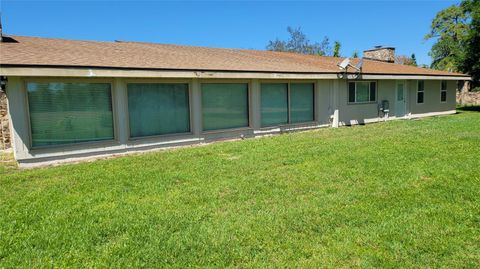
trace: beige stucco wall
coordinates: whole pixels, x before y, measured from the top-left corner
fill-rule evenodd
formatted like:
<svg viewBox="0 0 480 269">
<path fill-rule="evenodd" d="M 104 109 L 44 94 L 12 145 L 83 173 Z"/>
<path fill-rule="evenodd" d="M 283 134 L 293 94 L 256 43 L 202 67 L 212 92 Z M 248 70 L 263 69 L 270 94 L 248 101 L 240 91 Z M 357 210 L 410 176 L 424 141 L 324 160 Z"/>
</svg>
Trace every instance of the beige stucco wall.
<svg viewBox="0 0 480 269">
<path fill-rule="evenodd" d="M 115 138 L 113 141 L 96 142 L 36 149 L 30 149 L 30 139 L 29 120 L 25 82 L 37 78 L 9 77 L 7 92 L 10 106 L 9 111 L 11 116 L 12 136 L 15 157 L 22 163 L 78 158 L 116 153 L 121 153 L 201 143 L 222 139 L 231 139 L 279 133 L 298 130 L 304 130 L 335 125 L 335 116 L 337 111 L 340 125 L 363 123 L 382 120 L 378 117 L 378 102 L 389 99 L 391 112 L 395 110 L 395 80 L 377 80 L 377 102 L 370 104 L 348 104 L 348 97 L 347 82 L 343 80 L 322 79 L 316 80 L 280 80 L 290 82 L 306 81 L 315 83 L 315 121 L 309 123 L 261 128 L 260 101 L 260 84 L 266 80 L 254 79 L 239 79 L 231 80 L 189 78 L 173 79 L 142 79 L 142 81 L 161 82 L 183 81 L 190 84 L 191 133 L 178 135 L 170 135 L 131 140 L 129 135 L 126 86 L 128 82 L 139 80 L 134 78 L 83 78 L 82 81 L 89 80 L 106 80 L 112 82 Z M 201 83 L 213 81 L 220 82 L 247 82 L 249 86 L 249 112 L 250 126 L 245 128 L 203 132 L 202 127 L 201 91 L 200 87 Z M 439 104 L 440 88 L 440 81 L 428 81 L 426 85 L 425 105 L 421 107 L 408 107 L 415 113 L 455 110 L 454 92 L 455 88 L 455 81 L 449 82 L 448 87 L 449 91 L 448 104 Z M 411 85 L 415 85 L 416 81 L 408 81 L 409 95 L 409 104 L 415 95 Z M 48 81 L 62 81 L 62 78 L 41 78 Z"/>
<path fill-rule="evenodd" d="M 450 111 L 455 110 L 456 106 L 456 81 L 447 81 L 447 101 L 443 104 L 440 99 L 441 91 L 441 81 L 425 81 L 424 104 L 417 104 L 417 81 L 409 81 L 409 100 L 408 104 L 409 110 L 412 115 L 418 114 L 422 114 L 434 112 L 446 112 Z"/>
<path fill-rule="evenodd" d="M 397 80 L 377 80 L 377 102 L 364 104 L 348 104 L 348 91 L 347 82 L 341 81 L 339 89 L 339 97 L 340 125 L 345 125 L 360 124 L 385 120 L 396 119 L 396 90 Z M 417 80 L 401 80 L 405 82 L 407 103 L 406 102 L 405 118 L 408 118 L 438 114 L 442 114 L 455 113 L 456 103 L 455 99 L 456 87 L 456 81 L 447 81 L 447 102 L 440 102 L 440 94 L 441 80 L 425 80 L 425 94 L 424 98 L 425 102 L 422 104 L 416 104 L 417 83 L 418 84 Z M 388 118 L 382 118 L 378 110 L 380 104 L 382 100 L 389 100 L 390 112 Z"/>
<path fill-rule="evenodd" d="M 395 80 L 375 80 L 377 83 L 377 101 L 372 103 L 358 104 L 352 104 L 348 103 L 348 86 L 346 81 L 341 81 L 339 91 L 339 95 L 340 125 L 345 125 L 362 124 L 381 120 L 380 119 L 379 108 L 379 103 L 383 100 L 389 100 L 391 115 L 395 110 Z"/>
</svg>

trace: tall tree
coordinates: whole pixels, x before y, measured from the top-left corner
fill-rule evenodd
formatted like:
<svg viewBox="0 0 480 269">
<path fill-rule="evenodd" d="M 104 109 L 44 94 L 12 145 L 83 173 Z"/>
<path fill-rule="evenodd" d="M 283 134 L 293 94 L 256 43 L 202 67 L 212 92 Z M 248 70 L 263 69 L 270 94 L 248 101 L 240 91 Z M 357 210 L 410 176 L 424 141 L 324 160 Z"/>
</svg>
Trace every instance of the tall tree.
<svg viewBox="0 0 480 269">
<path fill-rule="evenodd" d="M 414 53 L 412 53 L 411 58 L 412 62 L 411 65 L 414 66 L 418 66 L 416 59 L 416 57 Z"/>
<path fill-rule="evenodd" d="M 335 41 L 334 44 L 333 56 L 336 57 L 341 57 L 340 52 L 341 47 L 341 43 L 339 41 Z"/>
<path fill-rule="evenodd" d="M 358 58 L 359 56 L 358 52 L 359 51 L 355 50 L 352 55 L 352 58 Z"/>
<path fill-rule="evenodd" d="M 464 57 L 464 45 L 468 32 L 468 17 L 465 12 L 465 8 L 460 5 L 453 5 L 437 13 L 436 17 L 432 21 L 430 33 L 425 36 L 426 41 L 435 37 L 436 41 L 431 50 L 430 55 L 432 58 L 432 62 L 431 67 L 435 69 L 454 71 L 460 71 L 461 62 Z"/>
<path fill-rule="evenodd" d="M 302 32 L 301 28 L 296 28 L 288 27 L 287 30 L 290 36 L 288 40 L 282 40 L 278 39 L 272 40 L 267 44 L 266 49 L 272 51 L 277 51 L 292 52 L 304 54 L 317 55 L 323 56 L 324 55 L 331 55 L 331 50 L 329 38 L 325 36 L 321 43 L 315 42 L 316 43 L 311 43 L 307 36 Z"/>
<path fill-rule="evenodd" d="M 471 23 L 470 24 L 466 42 L 465 43 L 465 56 L 463 59 L 461 66 L 461 70 L 468 73 L 472 76 L 473 82 L 473 87 L 480 87 L 480 0 L 468 0 L 462 2 L 462 6 L 471 19 Z"/>
</svg>

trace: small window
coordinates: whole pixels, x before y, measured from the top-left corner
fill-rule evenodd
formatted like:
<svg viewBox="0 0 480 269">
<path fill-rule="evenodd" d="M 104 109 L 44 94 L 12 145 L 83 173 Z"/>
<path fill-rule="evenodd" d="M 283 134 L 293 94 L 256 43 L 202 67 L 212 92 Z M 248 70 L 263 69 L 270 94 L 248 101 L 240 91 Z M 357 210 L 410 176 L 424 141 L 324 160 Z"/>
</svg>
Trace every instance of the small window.
<svg viewBox="0 0 480 269">
<path fill-rule="evenodd" d="M 349 82 L 348 90 L 349 94 L 348 99 L 349 103 L 364 103 L 375 102 L 376 100 L 376 82 L 369 82 L 359 81 L 357 82 Z"/>
<path fill-rule="evenodd" d="M 417 104 L 423 104 L 424 102 L 424 81 L 418 81 L 417 88 Z"/>
<path fill-rule="evenodd" d="M 446 102 L 447 100 L 447 83 L 446 81 L 442 81 L 441 84 L 441 102 Z"/>
</svg>

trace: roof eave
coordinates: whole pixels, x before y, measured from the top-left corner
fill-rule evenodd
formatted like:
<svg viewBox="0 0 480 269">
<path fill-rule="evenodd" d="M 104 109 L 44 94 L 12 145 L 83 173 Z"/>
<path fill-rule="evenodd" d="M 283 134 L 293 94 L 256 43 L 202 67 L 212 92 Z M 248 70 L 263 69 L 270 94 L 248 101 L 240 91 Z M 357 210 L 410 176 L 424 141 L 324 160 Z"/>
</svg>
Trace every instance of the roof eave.
<svg viewBox="0 0 480 269">
<path fill-rule="evenodd" d="M 231 70 L 171 69 L 133 68 L 74 66 L 19 65 L 4 64 L 0 64 L 0 75 L 11 76 L 38 77 L 127 77 L 150 78 L 220 78 L 261 79 L 338 79 L 339 72 L 295 72 L 250 70 Z M 471 76 L 452 74 L 453 75 L 437 74 L 417 74 L 363 73 L 359 79 L 433 79 L 437 80 L 441 79 L 450 80 L 471 80 Z"/>
</svg>

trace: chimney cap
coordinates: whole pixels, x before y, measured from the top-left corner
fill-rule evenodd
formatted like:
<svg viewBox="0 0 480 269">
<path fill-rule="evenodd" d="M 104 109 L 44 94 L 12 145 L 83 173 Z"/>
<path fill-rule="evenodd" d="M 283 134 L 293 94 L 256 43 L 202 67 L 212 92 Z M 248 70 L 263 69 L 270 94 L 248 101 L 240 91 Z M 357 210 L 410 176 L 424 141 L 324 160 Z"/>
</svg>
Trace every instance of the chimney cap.
<svg viewBox="0 0 480 269">
<path fill-rule="evenodd" d="M 389 46 L 378 45 L 374 46 L 374 48 L 365 50 L 364 51 L 364 52 L 373 51 L 385 49 L 391 50 L 395 50 L 395 47 Z"/>
</svg>

